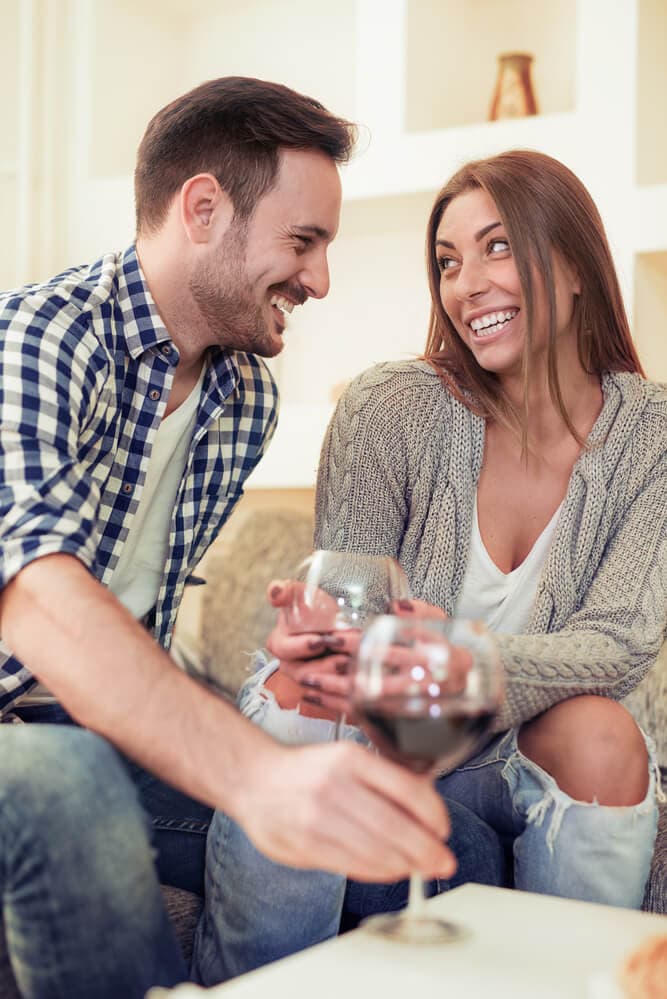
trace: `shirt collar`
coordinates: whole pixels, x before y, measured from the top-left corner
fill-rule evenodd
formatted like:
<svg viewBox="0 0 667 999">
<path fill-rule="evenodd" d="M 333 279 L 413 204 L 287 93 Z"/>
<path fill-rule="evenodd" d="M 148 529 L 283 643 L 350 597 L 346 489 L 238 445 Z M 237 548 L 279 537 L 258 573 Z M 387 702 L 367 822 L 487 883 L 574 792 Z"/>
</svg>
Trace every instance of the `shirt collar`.
<svg viewBox="0 0 667 999">
<path fill-rule="evenodd" d="M 172 341 L 163 323 L 144 276 L 133 244 L 122 253 L 118 270 L 118 303 L 122 313 L 124 334 L 129 354 L 135 360 L 148 349 Z"/>
</svg>

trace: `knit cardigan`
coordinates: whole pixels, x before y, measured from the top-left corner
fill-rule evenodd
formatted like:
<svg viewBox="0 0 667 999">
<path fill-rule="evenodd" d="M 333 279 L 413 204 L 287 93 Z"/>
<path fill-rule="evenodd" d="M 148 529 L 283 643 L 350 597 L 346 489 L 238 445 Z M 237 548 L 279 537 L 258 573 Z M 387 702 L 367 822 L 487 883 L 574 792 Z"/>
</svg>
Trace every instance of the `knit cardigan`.
<svg viewBox="0 0 667 999">
<path fill-rule="evenodd" d="M 501 730 L 524 722 L 569 696 L 588 693 L 621 699 L 633 689 L 654 663 L 667 629 L 667 389 L 628 372 L 603 376 L 604 405 L 572 472 L 552 543 L 543 567 L 530 620 L 523 634 L 497 634 L 506 677 L 506 701 L 497 726 Z M 317 484 L 315 542 L 318 547 L 390 555 L 399 559 L 410 581 L 413 595 L 455 614 L 468 559 L 475 494 L 484 452 L 485 421 L 453 397 L 428 362 L 380 363 L 350 383 L 336 409 L 324 440 Z"/>
</svg>

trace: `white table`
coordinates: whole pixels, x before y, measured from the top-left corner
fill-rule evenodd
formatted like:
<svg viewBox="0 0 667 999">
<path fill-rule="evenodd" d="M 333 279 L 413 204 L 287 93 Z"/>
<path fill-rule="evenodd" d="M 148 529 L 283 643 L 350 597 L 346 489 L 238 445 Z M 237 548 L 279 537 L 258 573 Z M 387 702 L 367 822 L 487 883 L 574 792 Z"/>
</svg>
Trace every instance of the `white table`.
<svg viewBox="0 0 667 999">
<path fill-rule="evenodd" d="M 667 936 L 667 917 L 509 890 L 469 884 L 430 900 L 427 905 L 447 918 L 463 923 L 471 932 L 469 938 L 454 944 L 418 947 L 385 940 L 359 929 L 206 991 L 187 985 L 161 994 L 177 999 L 387 999 L 551 999 L 589 999 L 615 996 L 611 975 L 623 958 L 646 938 L 658 934 Z"/>
</svg>

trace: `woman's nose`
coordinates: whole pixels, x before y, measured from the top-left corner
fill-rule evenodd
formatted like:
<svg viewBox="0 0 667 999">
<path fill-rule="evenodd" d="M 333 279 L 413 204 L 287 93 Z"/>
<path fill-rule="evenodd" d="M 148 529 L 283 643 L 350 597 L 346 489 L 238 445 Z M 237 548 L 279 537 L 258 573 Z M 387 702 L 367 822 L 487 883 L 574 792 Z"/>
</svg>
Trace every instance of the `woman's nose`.
<svg viewBox="0 0 667 999">
<path fill-rule="evenodd" d="M 487 274 L 482 262 L 474 259 L 463 260 L 456 277 L 456 294 L 459 301 L 469 300 L 478 296 L 488 289 L 489 283 Z"/>
</svg>

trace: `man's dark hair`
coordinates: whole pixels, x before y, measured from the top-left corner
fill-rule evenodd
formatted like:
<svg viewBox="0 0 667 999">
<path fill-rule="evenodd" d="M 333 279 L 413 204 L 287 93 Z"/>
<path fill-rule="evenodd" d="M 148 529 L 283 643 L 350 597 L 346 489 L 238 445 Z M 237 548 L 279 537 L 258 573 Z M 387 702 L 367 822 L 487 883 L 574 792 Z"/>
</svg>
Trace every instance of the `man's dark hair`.
<svg viewBox="0 0 667 999">
<path fill-rule="evenodd" d="M 350 157 L 356 137 L 356 126 L 331 114 L 317 101 L 280 84 L 242 77 L 225 77 L 206 82 L 175 100 L 158 112 L 149 123 L 139 147 L 135 175 L 135 197 L 137 232 L 157 231 L 164 222 L 170 202 L 187 179 L 199 173 L 211 173 L 231 198 L 236 216 L 242 220 L 250 217 L 259 199 L 272 188 L 276 181 L 281 148 L 319 150 L 338 163 L 345 163 Z"/>
</svg>

